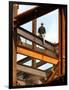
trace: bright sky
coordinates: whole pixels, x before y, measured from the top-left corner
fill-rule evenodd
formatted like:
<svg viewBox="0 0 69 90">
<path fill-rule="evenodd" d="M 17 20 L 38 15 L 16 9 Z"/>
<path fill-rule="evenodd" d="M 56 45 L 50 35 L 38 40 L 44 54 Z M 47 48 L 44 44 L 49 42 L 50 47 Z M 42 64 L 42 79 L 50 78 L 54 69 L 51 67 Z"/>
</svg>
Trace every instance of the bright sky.
<svg viewBox="0 0 69 90">
<path fill-rule="evenodd" d="M 38 18 L 37 19 L 37 32 L 38 34 L 38 29 L 40 26 L 42 21 L 43 24 L 44 22 L 44 26 L 46 29 L 46 33 L 45 38 L 46 40 L 52 42 L 53 43 L 55 43 L 53 42 L 58 43 L 58 10 L 59 9 L 55 10 L 49 13 Z M 19 14 L 28 10 L 37 6 L 25 5 L 20 5 L 19 7 L 18 14 Z M 26 29 L 31 32 L 32 32 L 32 21 L 31 21 L 23 25 L 20 26 Z M 44 70 L 49 68 L 53 66 L 54 65 L 48 63 L 38 68 Z M 22 59 L 23 57 L 27 57 L 19 54 L 18 53 L 17 58 L 18 60 Z M 32 62 L 31 64 L 31 60 L 25 63 L 25 65 L 27 65 L 31 66 Z M 21 38 L 22 42 L 23 41 L 26 40 Z"/>
<path fill-rule="evenodd" d="M 31 9 L 32 8 L 37 7 L 35 5 L 31 6 L 33 5 L 19 5 L 18 15 L 19 14 L 23 12 L 27 12 L 26 11 Z"/>
<path fill-rule="evenodd" d="M 54 11 L 42 16 L 37 19 L 37 31 L 40 25 L 42 21 L 43 22 L 46 29 L 46 34 L 45 39 L 53 43 L 55 42 L 58 43 L 58 10 L 59 9 L 55 10 Z"/>
</svg>

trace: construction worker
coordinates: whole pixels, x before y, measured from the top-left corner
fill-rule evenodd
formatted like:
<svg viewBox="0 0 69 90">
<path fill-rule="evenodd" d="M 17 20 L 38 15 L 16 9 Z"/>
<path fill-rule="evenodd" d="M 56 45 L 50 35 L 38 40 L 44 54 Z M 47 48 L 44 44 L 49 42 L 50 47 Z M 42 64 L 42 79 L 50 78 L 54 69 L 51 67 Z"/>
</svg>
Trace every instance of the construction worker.
<svg viewBox="0 0 69 90">
<path fill-rule="evenodd" d="M 40 37 L 43 39 L 43 44 L 45 44 L 45 39 L 44 39 L 46 31 L 44 25 L 43 27 L 43 23 L 41 23 L 41 25 L 38 30 L 39 36 Z"/>
</svg>

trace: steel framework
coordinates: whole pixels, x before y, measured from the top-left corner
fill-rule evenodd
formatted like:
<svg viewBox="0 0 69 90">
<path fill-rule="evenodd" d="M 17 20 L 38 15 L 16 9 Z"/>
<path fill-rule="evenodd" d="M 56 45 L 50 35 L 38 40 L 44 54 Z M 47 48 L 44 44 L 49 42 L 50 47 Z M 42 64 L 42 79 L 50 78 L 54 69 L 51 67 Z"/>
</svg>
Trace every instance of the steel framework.
<svg viewBox="0 0 69 90">
<path fill-rule="evenodd" d="M 36 7 L 32 9 L 22 13 L 18 15 L 17 14 L 19 5 L 17 4 L 12 4 L 12 9 L 13 13 L 12 17 L 13 17 L 12 23 L 13 22 L 11 26 L 12 26 L 12 34 L 13 32 L 12 40 L 13 46 L 12 44 L 13 48 L 13 52 L 12 56 L 13 56 L 12 62 L 13 60 L 12 71 L 13 72 L 12 79 L 12 86 L 18 86 L 29 85 L 34 84 L 32 85 L 39 84 L 47 84 L 56 79 L 56 81 L 58 77 L 65 75 L 65 28 L 66 23 L 65 19 L 66 20 L 65 16 L 64 12 L 65 14 L 64 7 L 66 6 L 62 5 L 53 5 L 49 4 L 41 6 L 42 5 L 36 5 Z M 58 14 L 59 20 L 58 22 L 59 26 L 59 43 L 57 44 L 53 44 L 47 41 L 46 40 L 44 46 L 42 43 L 42 38 L 38 37 L 36 34 L 36 28 L 37 18 L 43 15 L 53 11 L 54 10 L 55 10 L 58 9 L 59 11 L 59 16 Z M 31 21 L 32 21 L 32 33 L 23 28 L 22 28 L 19 26 L 28 22 Z M 21 43 L 21 41 L 17 42 L 17 38 L 16 38 L 18 35 L 26 39 L 31 41 L 32 43 L 32 45 L 27 44 L 25 43 Z M 49 63 L 53 64 L 53 67 L 48 69 L 49 70 L 39 70 L 38 67 L 43 65 L 47 63 Z M 22 59 L 18 61 L 17 60 L 16 55 L 19 54 L 26 55 L 27 57 Z M 24 65 L 24 63 L 29 61 L 32 60 L 32 66 L 28 66 Z M 57 49 L 59 52 L 57 57 L 56 52 L 54 52 L 54 51 L 57 46 L 59 48 Z M 38 47 L 36 47 L 36 45 L 39 45 L 45 49 L 41 49 Z M 24 79 L 24 74 L 28 76 L 28 79 Z M 36 59 L 39 59 L 40 61 L 41 62 L 36 63 Z M 26 82 L 30 81 L 29 82 L 29 83 Z M 62 37 L 61 35 L 62 32 Z M 19 72 L 19 77 L 18 75 Z M 36 84 L 35 82 L 36 80 Z M 52 8 L 49 8 L 50 7 Z M 41 78 L 38 78 L 39 77 Z M 39 83 L 40 82 L 42 83 Z"/>
</svg>

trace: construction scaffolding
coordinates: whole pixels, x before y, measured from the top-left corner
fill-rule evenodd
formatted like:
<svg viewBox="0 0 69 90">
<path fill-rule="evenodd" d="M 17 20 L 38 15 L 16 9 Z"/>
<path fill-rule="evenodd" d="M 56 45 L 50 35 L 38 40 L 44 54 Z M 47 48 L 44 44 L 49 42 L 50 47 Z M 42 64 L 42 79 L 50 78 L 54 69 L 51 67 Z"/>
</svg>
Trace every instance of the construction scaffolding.
<svg viewBox="0 0 69 90">
<path fill-rule="evenodd" d="M 41 85 L 42 84 L 49 85 L 49 83 L 55 80 L 59 80 L 59 77 L 63 78 L 63 77 L 65 74 L 65 59 L 66 61 L 65 52 L 65 38 L 66 20 L 65 20 L 66 18 L 64 14 L 65 13 L 64 8 L 64 6 L 62 5 L 45 5 L 41 6 L 40 4 L 38 7 L 38 5 L 34 8 L 22 13 L 18 15 L 17 14 L 19 6 L 19 4 L 12 4 L 12 12 L 13 10 L 12 14 L 13 18 L 11 27 L 12 29 L 12 40 L 13 46 L 12 44 L 13 49 L 12 56 L 13 57 L 12 60 L 13 63 L 12 68 L 12 86 L 22 86 L 35 85 L 39 85 L 37 84 Z M 42 38 L 40 38 L 40 37 L 36 35 L 36 28 L 37 18 L 43 15 L 53 11 L 53 10 L 57 10 L 55 9 L 59 9 L 59 13 L 58 18 L 59 16 L 59 23 L 58 21 L 59 27 L 58 25 L 59 29 L 59 43 L 55 44 L 49 42 L 45 40 L 45 44 L 42 43 Z M 19 26 L 26 23 L 30 21 L 32 21 L 32 33 L 25 29 Z M 45 64 L 48 63 L 53 64 L 53 67 L 50 68 L 46 70 L 41 70 L 37 68 Z M 21 42 L 21 40 L 17 40 L 18 35 L 20 37 L 22 37 L 32 42 L 32 45 L 28 44 L 24 42 Z M 17 60 L 17 54 L 26 55 L 27 57 L 22 59 L 18 61 Z M 28 66 L 24 65 L 24 63 L 29 61 L 32 60 L 32 66 Z M 43 49 L 35 46 L 38 45 L 42 47 L 43 47 Z M 36 59 L 40 60 L 40 62 L 36 63 Z M 55 52 L 58 51 L 58 54 Z"/>
</svg>

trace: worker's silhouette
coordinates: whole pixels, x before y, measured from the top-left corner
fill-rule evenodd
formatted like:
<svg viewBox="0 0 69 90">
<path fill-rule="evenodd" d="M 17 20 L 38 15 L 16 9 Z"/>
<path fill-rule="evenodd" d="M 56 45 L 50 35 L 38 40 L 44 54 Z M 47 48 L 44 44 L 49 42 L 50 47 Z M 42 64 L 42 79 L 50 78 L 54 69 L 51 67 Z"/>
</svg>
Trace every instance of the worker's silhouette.
<svg viewBox="0 0 69 90">
<path fill-rule="evenodd" d="M 44 25 L 43 27 L 43 23 L 41 23 L 41 25 L 38 30 L 39 36 L 40 37 L 43 39 L 43 44 L 45 44 L 45 40 L 44 39 L 46 31 Z"/>
</svg>

